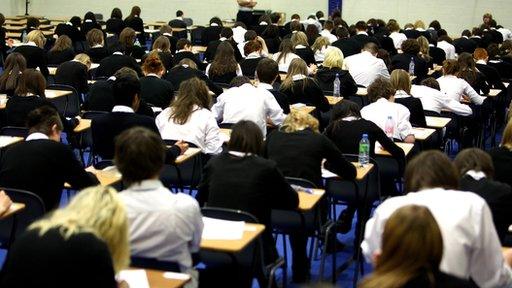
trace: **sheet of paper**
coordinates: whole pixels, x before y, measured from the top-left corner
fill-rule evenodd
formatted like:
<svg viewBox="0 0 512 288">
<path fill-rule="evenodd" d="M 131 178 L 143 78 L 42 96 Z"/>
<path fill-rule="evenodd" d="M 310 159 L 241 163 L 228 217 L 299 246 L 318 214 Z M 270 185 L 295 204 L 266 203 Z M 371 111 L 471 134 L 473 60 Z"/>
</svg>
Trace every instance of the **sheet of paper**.
<svg viewBox="0 0 512 288">
<path fill-rule="evenodd" d="M 147 276 L 145 270 L 122 270 L 124 271 L 120 271 L 118 276 L 118 280 L 123 280 L 127 282 L 130 288 L 150 288 Z"/>
<path fill-rule="evenodd" d="M 242 239 L 243 234 L 245 225 L 245 222 L 241 221 L 230 221 L 205 217 L 203 217 L 204 228 L 203 230 L 202 239 L 207 240 L 238 240 Z"/>
</svg>

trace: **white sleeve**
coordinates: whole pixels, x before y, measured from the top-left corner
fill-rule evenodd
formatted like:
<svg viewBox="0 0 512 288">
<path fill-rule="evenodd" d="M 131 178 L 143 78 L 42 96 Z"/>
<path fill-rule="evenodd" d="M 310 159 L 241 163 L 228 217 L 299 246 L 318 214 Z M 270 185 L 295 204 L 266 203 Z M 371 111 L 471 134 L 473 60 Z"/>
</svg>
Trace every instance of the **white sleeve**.
<svg viewBox="0 0 512 288">
<path fill-rule="evenodd" d="M 189 244 L 189 248 L 192 254 L 193 253 L 198 252 L 200 249 L 200 245 L 204 224 L 203 224 L 201 211 L 199 205 L 195 199 L 192 200 L 194 200 L 194 204 L 190 205 L 190 217 L 189 221 L 192 221 L 193 229 L 193 234 L 192 239 Z"/>
<path fill-rule="evenodd" d="M 241 68 L 239 64 L 237 64 L 237 71 L 236 69 L 237 76 L 243 76 L 243 73 Z"/>
<path fill-rule="evenodd" d="M 469 97 L 471 102 L 477 105 L 482 105 L 486 97 L 481 96 L 464 80 L 460 82 L 463 83 L 464 93 L 466 95 Z"/>
<path fill-rule="evenodd" d="M 220 135 L 220 130 L 214 115 L 210 116 L 205 126 L 205 137 L 204 142 L 206 147 L 205 152 L 209 154 L 218 154 L 222 152 L 222 147 L 223 141 Z"/>
<path fill-rule="evenodd" d="M 374 254 L 379 251 L 380 251 L 381 247 L 381 241 L 382 235 L 384 228 L 384 226 L 386 219 L 381 219 L 379 211 L 380 211 L 379 206 L 375 211 L 375 212 L 372 218 L 367 221 L 365 229 L 365 233 L 364 238 L 361 244 L 361 248 L 364 256 L 367 262 L 372 263 Z"/>
<path fill-rule="evenodd" d="M 155 123 L 157 127 L 162 138 L 164 138 L 164 135 L 162 134 L 165 128 L 169 121 L 169 116 L 170 112 L 169 108 L 167 108 L 159 114 L 155 119 Z"/>
<path fill-rule="evenodd" d="M 279 126 L 283 123 L 286 116 L 275 98 L 270 92 L 266 91 L 264 91 L 265 93 L 265 99 L 264 97 L 265 104 L 265 108 L 266 116 L 270 118 L 275 125 Z"/>
<path fill-rule="evenodd" d="M 212 64 L 208 64 L 205 70 L 205 74 L 209 79 L 209 72 L 211 65 Z"/>
<path fill-rule="evenodd" d="M 399 111 L 398 115 L 399 119 L 397 119 L 398 123 L 397 122 L 397 127 L 400 137 L 403 141 L 406 137 L 412 134 L 412 126 L 409 120 L 410 116 L 410 111 L 405 107 L 399 107 L 401 108 Z"/>
<path fill-rule="evenodd" d="M 380 76 L 386 79 L 390 79 L 390 75 L 388 69 L 385 64 L 383 60 L 379 59 L 380 60 L 378 66 L 379 64 L 379 76 Z"/>
<path fill-rule="evenodd" d="M 467 105 L 463 104 L 448 97 L 443 97 L 445 98 L 444 100 L 446 101 L 440 101 L 441 104 L 443 108 L 449 110 L 457 115 L 464 116 L 469 116 L 473 114 L 472 109 Z"/>
<path fill-rule="evenodd" d="M 212 106 L 211 111 L 213 114 L 216 120 L 216 121 L 220 121 L 223 119 L 223 115 L 224 105 L 225 104 L 224 99 L 226 97 L 223 97 L 224 93 L 217 97 L 217 102 Z"/>
</svg>

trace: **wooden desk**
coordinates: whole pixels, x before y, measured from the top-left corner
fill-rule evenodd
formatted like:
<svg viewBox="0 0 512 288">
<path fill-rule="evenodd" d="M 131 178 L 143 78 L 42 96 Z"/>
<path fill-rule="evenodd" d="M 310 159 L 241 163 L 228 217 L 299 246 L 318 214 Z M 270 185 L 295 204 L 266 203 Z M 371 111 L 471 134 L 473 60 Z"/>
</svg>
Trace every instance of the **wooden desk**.
<svg viewBox="0 0 512 288">
<path fill-rule="evenodd" d="M 6 38 L 18 38 L 18 40 L 21 36 L 21 33 L 17 32 L 7 32 L 6 34 Z"/>
<path fill-rule="evenodd" d="M 404 152 L 405 156 L 406 156 L 410 153 L 414 146 L 415 145 L 411 143 L 395 142 L 395 144 L 401 148 Z M 378 148 L 376 145 L 375 154 L 381 156 L 391 156 L 391 155 L 388 151 L 384 150 L 379 144 Z"/>
<path fill-rule="evenodd" d="M 245 223 L 244 233 L 241 240 L 208 240 L 202 239 L 202 240 L 200 245 L 201 249 L 210 250 L 220 252 L 234 253 L 239 252 L 242 250 L 258 236 L 264 231 L 265 227 L 264 225 L 260 224 Z"/>
<path fill-rule="evenodd" d="M 293 105 L 290 105 L 290 109 L 293 110 L 298 111 L 302 111 L 308 113 L 309 113 L 313 112 L 316 108 L 317 107 L 311 106 L 305 106 L 297 107 L 293 107 Z"/>
<path fill-rule="evenodd" d="M 330 105 L 334 106 L 335 105 L 344 99 L 343 98 L 343 97 L 326 96 L 325 96 L 327 99 Z"/>
<path fill-rule="evenodd" d="M 490 89 L 490 91 L 487 96 L 491 97 L 495 97 L 500 93 L 503 91 L 499 89 Z"/>
<path fill-rule="evenodd" d="M 121 180 L 122 176 L 113 165 L 102 170 L 98 170 L 93 167 L 94 166 L 90 166 L 85 169 L 85 170 L 94 174 L 98 179 L 100 183 L 100 185 L 104 186 L 108 186 L 113 184 Z M 64 186 L 65 189 L 73 188 L 69 183 L 65 183 Z"/>
<path fill-rule="evenodd" d="M 72 93 L 71 91 L 63 90 L 58 90 L 46 89 L 45 92 L 46 98 L 51 99 L 65 96 L 73 94 Z"/>
<path fill-rule="evenodd" d="M 55 76 L 57 71 L 57 67 L 48 67 L 49 75 L 54 76 Z"/>
<path fill-rule="evenodd" d="M 451 123 L 451 118 L 442 117 L 430 116 L 426 116 L 426 123 L 428 127 L 437 129 L 441 129 L 447 126 L 450 121 Z"/>
<path fill-rule="evenodd" d="M 130 283 L 128 276 L 125 277 L 128 279 L 124 279 L 123 273 L 128 273 L 131 271 L 136 273 L 144 271 L 147 278 L 147 282 L 150 288 L 177 288 L 184 287 L 191 279 L 188 274 L 162 271 L 150 269 L 145 269 L 131 268 L 120 272 L 120 278 L 127 281 L 128 285 L 134 285 L 137 283 Z M 132 287 L 138 287 L 136 286 L 129 286 Z M 139 273 L 135 275 L 140 275 Z"/>
<path fill-rule="evenodd" d="M 14 32 L 19 32 L 24 30 L 26 28 L 23 26 L 15 26 L 5 25 L 7 26 L 3 26 L 7 31 Z"/>
<path fill-rule="evenodd" d="M 175 164 L 181 164 L 187 161 L 197 155 L 201 153 L 201 149 L 199 148 L 188 148 L 186 152 L 182 155 L 178 156 L 179 157 L 175 160 Z"/>
<path fill-rule="evenodd" d="M 366 165 L 362 166 L 357 162 L 351 162 L 356 168 L 356 180 L 360 181 L 365 179 L 367 175 L 371 172 L 375 164 L 369 163 Z M 339 176 L 324 168 L 322 163 L 322 178 L 337 178 L 341 179 Z"/>
<path fill-rule="evenodd" d="M 296 194 L 298 194 L 299 202 L 299 210 L 303 212 L 306 212 L 312 210 L 317 204 L 323 196 L 325 194 L 325 190 L 323 189 L 312 189 L 314 193 L 309 193 L 300 191 Z"/>
<path fill-rule="evenodd" d="M 356 93 L 356 95 L 363 96 L 367 96 L 368 92 L 367 93 L 367 88 L 359 87 L 358 88 L 358 89 Z"/>
<path fill-rule="evenodd" d="M 416 127 L 412 129 L 412 131 L 416 139 L 416 140 L 421 141 L 427 140 L 430 137 L 437 131 L 434 129 L 426 128 Z"/>
<path fill-rule="evenodd" d="M 168 23 L 164 21 L 156 21 L 154 22 L 145 23 L 144 26 L 147 27 L 152 27 L 156 29 L 157 27 L 161 27 L 167 25 Z"/>
<path fill-rule="evenodd" d="M 7 218 L 11 216 L 16 214 L 25 209 L 26 205 L 23 203 L 12 203 L 12 204 L 8 210 L 4 213 L 0 215 L 0 220 L 6 219 Z"/>
<path fill-rule="evenodd" d="M 10 136 L 0 135 L 0 148 L 2 148 L 15 143 L 23 141 L 25 139 L 22 137 L 18 137 Z"/>
<path fill-rule="evenodd" d="M 44 30 L 50 30 L 54 28 L 54 25 L 50 24 L 42 24 L 44 25 L 40 25 L 39 28 L 39 29 Z"/>
<path fill-rule="evenodd" d="M 232 129 L 222 128 L 220 128 L 221 137 L 224 141 L 224 143 L 225 143 L 229 142 L 231 135 Z"/>
<path fill-rule="evenodd" d="M 80 119 L 79 125 L 75 127 L 73 131 L 76 133 L 80 133 L 85 131 L 89 129 L 90 129 L 92 120 L 88 119 Z"/>
</svg>

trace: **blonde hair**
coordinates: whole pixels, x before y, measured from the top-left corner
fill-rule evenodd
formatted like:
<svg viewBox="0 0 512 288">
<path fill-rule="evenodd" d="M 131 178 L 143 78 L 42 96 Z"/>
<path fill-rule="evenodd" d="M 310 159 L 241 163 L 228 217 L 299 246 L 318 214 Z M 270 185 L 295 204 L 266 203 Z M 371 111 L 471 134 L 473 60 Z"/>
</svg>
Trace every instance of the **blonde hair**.
<svg viewBox="0 0 512 288">
<path fill-rule="evenodd" d="M 341 69 L 343 65 L 344 57 L 343 53 L 339 48 L 335 47 L 329 47 L 325 53 L 325 59 L 324 57 L 323 67 L 332 68 L 339 68 Z"/>
<path fill-rule="evenodd" d="M 286 89 L 291 87 L 294 81 L 293 80 L 293 76 L 296 75 L 303 75 L 308 76 L 309 72 L 308 73 L 308 68 L 306 63 L 303 59 L 299 58 L 296 58 L 291 61 L 289 66 L 288 71 L 286 78 L 282 81 L 281 89 Z M 304 86 L 307 79 L 308 78 L 302 79 Z"/>
<path fill-rule="evenodd" d="M 323 48 L 329 46 L 330 42 L 328 38 L 324 37 L 320 36 L 322 37 L 317 37 L 314 43 L 311 47 L 314 52 L 315 52 L 322 49 Z"/>
<path fill-rule="evenodd" d="M 28 229 L 35 229 L 39 230 L 39 235 L 42 236 L 51 229 L 58 228 L 61 235 L 67 240 L 72 236 L 81 233 L 92 233 L 105 242 L 110 252 L 112 259 L 115 271 L 118 272 L 128 267 L 130 259 L 130 253 L 128 235 L 128 225 L 126 212 L 116 190 L 110 187 L 97 186 L 85 189 L 76 195 L 66 207 L 57 210 L 32 224 Z"/>
<path fill-rule="evenodd" d="M 511 150 L 512 150 L 512 112 L 509 111 L 508 119 L 508 123 L 503 132 L 501 143 L 501 145 Z"/>
<path fill-rule="evenodd" d="M 26 39 L 27 43 L 30 42 L 34 42 L 39 48 L 43 48 L 46 42 L 46 39 L 43 33 L 39 30 L 34 30 L 29 33 L 28 34 Z"/>
<path fill-rule="evenodd" d="M 417 38 L 418 43 L 420 47 L 420 53 L 424 55 L 430 56 L 429 52 L 430 48 L 428 40 L 425 36 L 421 36 Z"/>
<path fill-rule="evenodd" d="M 91 66 L 91 64 L 92 62 L 89 56 L 90 55 L 88 55 L 84 53 L 80 53 L 75 56 L 74 59 L 75 60 L 87 66 L 88 70 Z"/>
<path fill-rule="evenodd" d="M 423 21 L 421 20 L 417 20 L 414 24 L 414 28 L 416 29 L 420 28 L 425 29 L 425 25 Z"/>
<path fill-rule="evenodd" d="M 292 110 L 285 119 L 282 126 L 281 130 L 287 133 L 290 133 L 303 130 L 309 128 L 315 132 L 319 134 L 319 121 L 310 114 L 300 110 Z"/>
<path fill-rule="evenodd" d="M 390 80 L 392 87 L 396 90 L 402 90 L 406 92 L 408 94 L 410 94 L 411 86 L 411 82 L 410 78 L 409 73 L 402 69 L 396 69 L 394 70 L 393 70 L 390 76 Z"/>
<path fill-rule="evenodd" d="M 309 46 L 308 41 L 308 39 L 305 33 L 300 31 L 295 33 L 294 33 L 291 38 L 291 40 L 294 48 L 295 47 L 298 45 L 302 45 L 307 47 Z"/>
</svg>

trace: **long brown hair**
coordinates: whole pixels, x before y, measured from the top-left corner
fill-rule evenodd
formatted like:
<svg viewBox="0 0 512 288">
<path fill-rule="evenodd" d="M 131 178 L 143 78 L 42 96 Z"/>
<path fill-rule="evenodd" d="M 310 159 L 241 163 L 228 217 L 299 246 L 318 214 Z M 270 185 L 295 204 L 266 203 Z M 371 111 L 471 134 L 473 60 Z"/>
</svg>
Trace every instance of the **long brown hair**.
<svg viewBox="0 0 512 288">
<path fill-rule="evenodd" d="M 72 47 L 72 42 L 70 38 L 66 35 L 62 35 L 60 36 L 59 36 L 54 45 L 50 50 L 52 52 L 58 52 L 63 51 L 67 49 L 71 49 Z"/>
<path fill-rule="evenodd" d="M 181 125 L 185 124 L 194 110 L 194 106 L 198 106 L 203 109 L 210 109 L 211 99 L 208 88 L 205 83 L 205 82 L 195 77 L 181 83 L 177 94 L 170 106 L 172 112 L 169 119 L 175 123 Z"/>
<path fill-rule="evenodd" d="M 4 92 L 7 90 L 15 90 L 18 85 L 21 74 L 26 68 L 27 65 L 24 56 L 20 53 L 14 52 L 9 54 L 6 59 L 4 65 L 4 71 L 0 77 L 0 91 Z"/>
<path fill-rule="evenodd" d="M 286 60 L 287 55 L 291 53 L 295 53 L 295 50 L 292 42 L 291 39 L 283 39 L 279 47 L 279 52 L 280 52 L 278 57 L 275 61 L 279 63 L 283 58 L 285 62 Z"/>
<path fill-rule="evenodd" d="M 300 74 L 307 76 L 308 74 L 308 68 L 306 62 L 300 58 L 297 58 L 292 60 L 289 66 L 288 73 L 281 86 L 281 90 L 289 89 L 289 88 L 293 89 L 293 82 L 294 84 L 293 76 L 298 75 L 302 75 Z M 300 81 L 302 81 L 302 85 L 301 86 L 303 90 L 305 86 L 307 81 L 307 78 L 304 79 Z"/>
<path fill-rule="evenodd" d="M 131 49 L 134 45 L 135 37 L 136 39 L 136 34 L 135 30 L 129 27 L 123 29 L 119 36 L 119 42 L 121 45 L 124 53 L 125 52 Z"/>
<path fill-rule="evenodd" d="M 38 71 L 34 69 L 25 69 L 22 73 L 17 87 L 15 91 L 15 95 L 20 96 L 26 96 L 29 92 L 40 97 L 45 98 L 46 81 L 43 75 Z"/>
<path fill-rule="evenodd" d="M 236 72 L 238 68 L 238 64 L 235 59 L 233 47 L 231 45 L 228 41 L 224 41 L 219 44 L 213 61 L 210 67 L 209 71 L 209 75 L 218 76 L 228 74 L 226 73 Z"/>
<path fill-rule="evenodd" d="M 409 205 L 400 208 L 395 211 L 386 222 L 382 236 L 381 254 L 376 262 L 374 273 L 363 280 L 358 287 L 363 288 L 387 288 L 404 287 L 405 284 L 416 277 L 426 272 L 431 285 L 429 287 L 435 287 L 433 272 L 438 271 L 443 253 L 443 241 L 440 229 L 435 219 L 429 209 L 423 206 Z"/>
<path fill-rule="evenodd" d="M 170 52 L 171 45 L 169 39 L 165 36 L 159 36 L 154 42 L 152 48 L 153 50 L 157 50 L 158 49 L 162 51 L 160 52 L 166 52 L 170 53 L 171 51 Z"/>
<path fill-rule="evenodd" d="M 508 123 L 503 132 L 503 134 L 501 142 L 501 146 L 508 148 L 510 150 L 512 150 L 512 117 L 509 117 Z"/>
<path fill-rule="evenodd" d="M 420 153 L 416 156 L 407 164 L 404 175 L 405 185 L 405 192 L 416 192 L 424 189 L 433 188 L 457 189 L 459 185 L 459 176 L 455 167 L 446 154 L 440 152 L 435 150 L 429 150 Z"/>
<path fill-rule="evenodd" d="M 157 74 L 161 72 L 161 71 L 165 71 L 165 68 L 158 54 L 158 52 L 154 51 L 152 51 L 145 60 L 141 68 L 145 74 L 149 74 L 152 73 Z"/>
<path fill-rule="evenodd" d="M 475 62 L 472 55 L 470 53 L 464 52 L 459 55 L 457 60 L 459 64 L 460 68 L 460 69 L 458 77 L 463 79 L 471 85 L 475 84 L 478 76 Z"/>
</svg>

